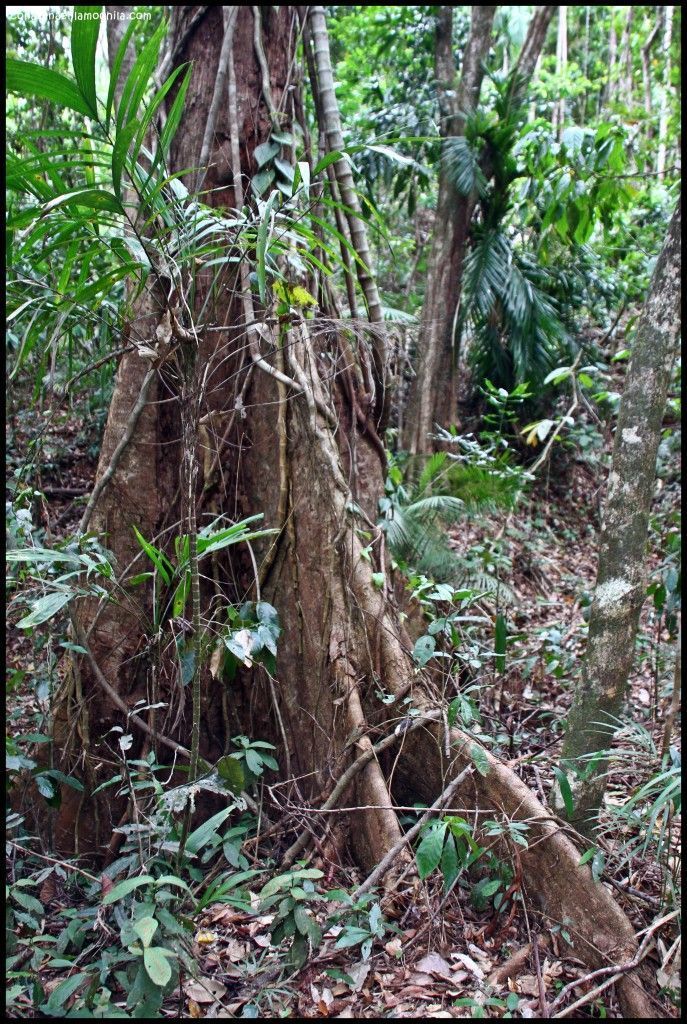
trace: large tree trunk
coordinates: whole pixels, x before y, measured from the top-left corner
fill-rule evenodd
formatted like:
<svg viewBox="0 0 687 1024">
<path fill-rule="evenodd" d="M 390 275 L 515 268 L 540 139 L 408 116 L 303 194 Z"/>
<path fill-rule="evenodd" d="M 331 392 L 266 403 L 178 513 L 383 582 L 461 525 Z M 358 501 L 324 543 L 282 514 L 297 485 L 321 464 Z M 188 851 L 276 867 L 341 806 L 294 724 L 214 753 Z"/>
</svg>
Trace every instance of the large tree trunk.
<svg viewBox="0 0 687 1024">
<path fill-rule="evenodd" d="M 340 797 L 354 812 L 342 814 L 335 851 L 347 846 L 366 870 L 379 863 L 403 838 L 392 800 L 433 799 L 471 763 L 472 738 L 457 730 L 443 735 L 440 707 L 414 663 L 389 585 L 381 535 L 374 526 L 378 499 L 383 487 L 382 454 L 355 412 L 362 376 L 347 373 L 352 353 L 332 320 L 291 315 L 285 346 L 277 345 L 269 314 L 255 309 L 245 286 L 245 263 L 237 277 L 210 290 L 204 269 L 197 272 L 194 301 L 205 322 L 219 328 L 201 335 L 196 360 L 206 384 L 197 413 L 198 463 L 204 467 L 194 496 L 197 519 L 222 514 L 235 520 L 260 512 L 279 533 L 255 545 L 260 596 L 277 607 L 283 629 L 274 681 L 257 669 L 229 682 L 202 664 L 200 754 L 211 765 L 227 751 L 230 735 L 240 732 L 279 744 L 279 758 L 298 804 L 322 803 L 354 759 L 369 758 Z M 147 401 L 140 399 L 149 364 L 136 354 L 122 358 L 105 434 L 91 525 L 102 532 L 123 574 L 119 602 L 104 605 L 97 621 L 92 601 L 78 607 L 77 636 L 87 641 L 91 656 L 82 659 L 55 733 L 67 766 L 85 780 L 87 815 L 65 800 L 60 813 L 59 841 L 62 853 L 73 851 L 76 836 L 83 849 L 102 853 L 125 809 L 112 800 L 110 788 L 94 799 L 89 792 L 104 779 L 102 742 L 113 725 L 127 725 L 143 744 L 152 742 L 140 721 L 121 712 L 141 698 L 169 705 L 145 722 L 160 761 L 171 760 L 167 748 L 189 747 L 191 709 L 166 655 L 172 624 L 162 624 L 157 637 L 146 632 L 141 590 L 127 592 L 124 576 L 139 550 L 131 526 L 168 548 L 179 529 L 182 414 L 173 383 L 164 373 L 149 381 Z M 228 102 L 220 104 L 204 184 L 206 199 L 219 207 L 240 207 L 245 184 L 255 171 L 254 149 L 271 135 L 276 116 L 283 131 L 293 118 L 293 91 L 288 89 L 295 35 L 293 8 L 233 8 L 233 12 L 173 7 L 170 44 L 175 63 L 192 60 L 194 70 L 183 121 L 170 157 L 171 168 L 193 168 L 203 145 L 226 32 L 233 32 L 227 68 Z M 482 814 L 525 815 L 531 822 L 532 847 L 522 854 L 524 889 L 558 921 L 569 919 L 576 951 L 593 966 L 622 962 L 634 949 L 631 926 L 607 893 L 578 862 L 578 853 L 508 766 L 484 752 L 491 767 L 487 778 L 473 772 L 459 794 Z M 219 560 L 203 583 L 201 597 L 206 617 L 218 606 L 259 595 L 250 559 Z M 129 331 L 148 338 L 165 322 L 166 296 L 151 292 L 142 299 Z M 395 731 L 403 696 L 425 715 L 421 728 Z M 372 756 L 372 738 L 381 734 L 401 748 L 397 764 Z M 649 1016 L 646 1006 L 628 985 L 627 1015 Z M 361 532 L 372 538 L 372 562 L 364 556 Z M 128 430 L 132 437 L 113 469 L 113 458 Z M 378 700 L 379 690 L 395 695 L 394 705 Z M 131 431 L 131 409 L 143 408 Z"/>
<path fill-rule="evenodd" d="M 679 205 L 672 219 L 664 247 L 656 266 L 647 300 L 638 325 L 617 424 L 607 500 L 602 527 L 597 580 L 590 618 L 588 643 L 582 674 L 571 709 L 562 757 L 581 773 L 589 764 L 589 758 L 596 751 L 607 749 L 623 705 L 626 686 L 634 657 L 636 631 L 645 594 L 645 546 L 663 416 L 680 327 L 681 237 L 681 214 Z M 592 835 L 605 789 L 606 758 L 601 761 L 586 781 L 572 780 L 575 805 L 574 820 L 577 830 Z"/>
</svg>

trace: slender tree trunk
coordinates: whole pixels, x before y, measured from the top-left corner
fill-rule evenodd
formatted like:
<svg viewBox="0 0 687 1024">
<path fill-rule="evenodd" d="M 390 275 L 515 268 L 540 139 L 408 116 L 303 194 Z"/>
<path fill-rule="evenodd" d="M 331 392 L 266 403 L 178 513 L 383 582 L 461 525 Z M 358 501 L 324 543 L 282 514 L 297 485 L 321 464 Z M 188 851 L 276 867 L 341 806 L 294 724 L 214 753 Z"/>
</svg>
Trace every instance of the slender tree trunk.
<svg viewBox="0 0 687 1024">
<path fill-rule="evenodd" d="M 636 630 L 645 594 L 645 548 L 661 426 L 680 327 L 681 217 L 679 206 L 670 224 L 667 239 L 655 269 L 648 297 L 638 326 L 620 408 L 601 535 L 597 580 L 589 627 L 588 643 L 581 676 L 570 713 L 561 757 L 580 773 L 588 766 L 591 754 L 609 748 L 617 719 L 622 712 L 627 681 L 633 664 Z M 592 835 L 604 794 L 606 759 L 601 759 L 585 782 L 577 778 L 572 785 L 575 804 L 574 824 L 586 835 Z"/>
<path fill-rule="evenodd" d="M 629 6 L 627 12 L 626 20 L 620 45 L 620 59 L 621 77 L 620 82 L 621 86 L 620 91 L 622 101 L 628 109 L 633 101 L 632 49 L 631 44 L 631 33 L 633 20 L 634 8 Z"/>
<path fill-rule="evenodd" d="M 567 73 L 567 6 L 558 6 L 558 24 L 556 58 L 556 74 L 560 79 Z M 554 105 L 552 124 L 559 140 L 561 135 L 566 113 L 566 102 L 563 95 Z"/>
<path fill-rule="evenodd" d="M 406 444 L 412 453 L 424 452 L 431 449 L 430 433 L 435 423 L 448 424 L 455 418 L 455 383 L 453 371 L 453 332 L 472 204 L 471 198 L 459 195 L 444 168 L 440 165 L 436 217 L 427 273 L 427 285 L 419 334 L 417 374 L 411 393 L 407 418 L 409 433 Z M 440 126 L 442 137 L 463 135 L 465 121 L 460 112 L 469 112 L 477 107 L 496 7 L 473 7 L 470 34 L 466 45 L 459 89 L 454 90 L 455 70 L 452 42 L 452 8 L 442 6 L 437 13 L 435 68 L 439 96 Z"/>
<path fill-rule="evenodd" d="M 430 435 L 435 424 L 446 426 L 455 421 L 459 364 L 459 355 L 454 346 L 455 324 L 460 295 L 463 266 L 468 244 L 470 223 L 477 197 L 459 195 L 442 165 L 439 174 L 438 197 L 431 251 L 428 262 L 427 286 L 419 334 L 416 375 L 410 394 L 405 444 L 413 454 L 430 452 L 433 446 Z M 455 136 L 464 133 L 464 120 L 460 112 L 474 110 L 479 100 L 484 62 L 488 53 L 495 8 L 473 7 L 470 35 L 466 47 L 459 90 L 453 88 L 455 73 L 451 43 L 452 8 L 440 8 L 437 17 L 437 32 L 435 65 L 442 119 L 442 134 Z M 556 7 L 537 7 L 531 21 L 526 38 L 514 68 L 511 87 L 514 104 L 523 99 L 545 41 L 547 30 Z M 491 168 L 485 168 L 486 177 L 490 176 Z"/>
<path fill-rule="evenodd" d="M 671 60 L 672 24 L 674 7 L 667 5 L 664 9 L 664 30 L 662 46 L 662 54 L 664 62 L 664 76 L 662 85 L 660 107 L 658 134 L 657 169 L 659 180 L 663 181 L 665 177 L 668 127 L 669 105 L 671 90 L 670 80 L 671 76 Z"/>
<path fill-rule="evenodd" d="M 651 49 L 657 36 L 660 24 L 660 9 L 656 8 L 656 18 L 655 23 L 641 49 L 644 101 L 644 106 L 647 117 L 647 124 L 646 129 L 651 139 L 655 133 L 655 127 L 651 122 L 653 108 L 652 103 L 652 88 L 650 64 L 650 55 Z"/>
<path fill-rule="evenodd" d="M 386 331 L 382 305 L 374 275 L 366 231 L 348 157 L 344 155 L 334 163 L 334 167 L 341 198 L 346 208 L 351 240 L 361 262 L 356 261 L 356 269 L 361 289 L 365 298 L 369 319 L 376 326 L 372 338 L 372 347 L 377 395 L 369 397 L 379 425 L 384 426 L 388 411 L 388 400 L 385 394 L 386 370 L 388 357 Z M 335 92 L 325 12 L 323 7 L 309 7 L 308 23 L 312 36 L 319 97 L 323 120 L 323 126 L 329 151 L 343 151 L 344 143 L 338 106 Z"/>
<path fill-rule="evenodd" d="M 610 8 L 610 16 L 611 20 L 609 36 L 608 61 L 609 62 L 608 79 L 606 93 L 606 103 L 610 105 L 615 101 L 617 92 L 617 48 L 618 44 L 616 27 L 615 22 L 615 8 Z"/>
</svg>

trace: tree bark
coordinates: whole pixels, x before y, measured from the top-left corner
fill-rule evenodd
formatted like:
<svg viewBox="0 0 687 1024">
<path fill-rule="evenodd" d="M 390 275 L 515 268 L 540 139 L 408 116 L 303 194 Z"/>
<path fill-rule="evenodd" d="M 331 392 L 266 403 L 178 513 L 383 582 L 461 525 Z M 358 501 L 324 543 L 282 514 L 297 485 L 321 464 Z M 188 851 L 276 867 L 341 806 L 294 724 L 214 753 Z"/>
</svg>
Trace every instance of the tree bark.
<svg viewBox="0 0 687 1024">
<path fill-rule="evenodd" d="M 455 393 L 453 335 L 469 226 L 473 205 L 470 198 L 458 194 L 444 167 L 440 166 L 435 224 L 427 271 L 427 286 L 419 334 L 416 375 L 411 391 L 407 419 L 409 433 L 405 443 L 412 454 L 431 450 L 430 433 L 435 423 L 446 425 L 455 419 Z M 452 42 L 453 9 L 441 6 L 437 13 L 435 61 L 442 138 L 463 135 L 465 114 L 473 111 L 478 102 L 483 75 L 483 65 L 490 47 L 492 28 L 496 7 L 472 7 L 471 29 L 464 53 L 460 84 L 456 92 L 454 85 L 456 73 Z"/>
<path fill-rule="evenodd" d="M 361 260 L 355 264 L 359 283 L 365 299 L 369 320 L 376 327 L 371 337 L 377 395 L 369 397 L 376 416 L 377 426 L 383 428 L 388 417 L 388 398 L 386 394 L 387 348 L 386 328 L 382 306 L 373 269 L 366 231 L 348 157 L 344 155 L 333 164 L 342 202 L 346 206 L 351 242 Z M 325 12 L 323 7 L 315 6 L 309 9 L 307 24 L 312 35 L 319 98 L 327 147 L 330 152 L 343 151 L 345 145 L 335 91 Z"/>
<path fill-rule="evenodd" d="M 588 643 L 581 676 L 569 716 L 562 757 L 574 770 L 583 771 L 594 753 L 608 748 L 622 709 L 628 677 L 632 667 L 637 626 L 645 594 L 645 547 L 655 474 L 656 459 L 672 366 L 675 358 L 680 325 L 681 214 L 679 205 L 673 216 L 663 250 L 656 265 L 649 292 L 637 330 L 618 418 L 601 538 L 596 588 L 590 616 Z M 574 825 L 582 834 L 593 835 L 605 788 L 606 759 L 602 759 L 585 782 L 576 777 L 571 784 L 575 804 Z"/>
<path fill-rule="evenodd" d="M 662 46 L 662 52 L 664 63 L 664 74 L 661 93 L 658 134 L 657 169 L 659 180 L 663 181 L 665 177 L 669 107 L 671 88 L 670 82 L 671 76 L 671 53 L 673 6 L 665 6 L 664 11 L 664 30 Z"/>
<path fill-rule="evenodd" d="M 241 672 L 231 683 L 210 665 L 201 665 L 200 754 L 211 765 L 227 752 L 230 737 L 237 732 L 276 743 L 287 778 L 279 792 L 302 808 L 323 803 L 351 763 L 364 754 L 365 764 L 341 796 L 353 811 L 343 814 L 340 834 L 362 867 L 369 871 L 402 840 L 392 797 L 435 799 L 472 761 L 473 739 L 456 729 L 446 738 L 436 720 L 442 715 L 411 655 L 411 645 L 386 582 L 389 570 L 374 522 L 383 483 L 382 457 L 356 414 L 360 377 L 343 372 L 352 356 L 332 319 L 291 316 L 284 345 L 274 335 L 268 310 L 257 309 L 245 288 L 246 264 L 233 277 L 215 283 L 201 267 L 196 273 L 194 303 L 218 329 L 201 335 L 195 362 L 207 385 L 198 398 L 198 465 L 203 468 L 195 495 L 197 517 L 240 519 L 261 512 L 279 534 L 255 543 L 258 582 L 246 552 L 233 547 L 201 584 L 202 615 L 210 622 L 216 608 L 259 596 L 278 608 L 282 629 L 274 680 L 257 669 Z M 97 612 L 93 602 L 77 605 L 77 635 L 89 643 L 90 656 L 81 660 L 55 739 L 64 756 L 63 767 L 84 779 L 84 807 L 62 802 L 59 851 L 101 853 L 124 812 L 107 789 L 94 798 L 92 790 L 107 777 L 102 748 L 112 727 L 123 725 L 152 746 L 160 763 L 170 763 L 169 750 L 185 757 L 192 725 L 191 709 L 165 652 L 174 642 L 170 623 L 162 623 L 157 635 L 144 627 L 150 593 L 127 586 L 128 567 L 139 550 L 131 526 L 168 550 L 180 528 L 181 424 L 180 396 L 163 373 L 156 381 L 158 402 L 146 401 L 130 441 L 95 504 L 93 521 L 122 569 L 117 600 Z M 606 890 L 593 884 L 588 868 L 578 868 L 579 854 L 509 767 L 484 751 L 490 773 L 461 786 L 460 796 L 484 813 L 532 818 L 532 845 L 522 856 L 526 892 L 557 920 L 568 918 L 576 952 L 593 966 L 621 961 L 634 947 L 631 927 Z M 204 186 L 207 200 L 221 209 L 241 206 L 242 184 L 255 170 L 254 149 L 271 135 L 275 110 L 288 131 L 293 8 L 262 8 L 259 35 L 268 72 L 267 83 L 255 53 L 256 12 L 239 6 L 227 74 L 229 100 L 219 109 Z M 205 132 L 225 35 L 223 8 L 208 7 L 199 18 L 191 7 L 172 8 L 170 52 L 194 69 L 181 127 L 170 152 L 170 168 L 193 168 Z M 128 428 L 127 415 L 136 404 L 147 363 L 135 354 L 120 364 L 99 467 L 101 475 Z M 414 732 L 398 730 L 399 761 L 372 757 L 372 737 L 393 735 L 409 693 L 425 720 Z M 129 328 L 145 339 L 167 315 L 165 295 L 145 294 Z M 168 705 L 156 720 L 151 710 L 123 717 L 140 700 Z M 647 1016 L 642 1005 L 629 994 L 628 1015 Z M 393 705 L 378 700 L 379 690 L 395 696 Z M 197 815 L 209 811 L 198 797 Z M 267 84 L 274 110 L 264 102 Z M 373 540 L 363 551 L 362 532 Z M 396 869 L 411 858 L 403 852 Z M 340 854 L 341 840 L 329 848 Z"/>
<path fill-rule="evenodd" d="M 443 165 L 439 172 L 438 198 L 431 252 L 428 261 L 427 286 L 419 334 L 416 373 L 409 400 L 405 443 L 411 454 L 427 453 L 434 447 L 430 434 L 435 424 L 447 426 L 455 421 L 459 370 L 459 355 L 454 344 L 456 314 L 459 305 L 463 267 L 469 240 L 470 224 L 476 203 L 476 196 L 459 196 Z M 453 88 L 455 73 L 451 44 L 452 8 L 440 8 L 437 18 L 437 34 L 435 63 L 443 134 L 457 136 L 464 132 L 464 113 L 473 110 L 478 103 L 483 75 L 483 65 L 489 50 L 495 7 L 474 7 L 469 38 L 466 47 L 460 85 L 456 93 Z M 526 38 L 512 73 L 512 101 L 517 104 L 523 98 L 545 41 L 547 30 L 556 7 L 538 7 L 532 17 Z M 490 177 L 491 169 L 485 168 L 486 177 Z"/>
</svg>

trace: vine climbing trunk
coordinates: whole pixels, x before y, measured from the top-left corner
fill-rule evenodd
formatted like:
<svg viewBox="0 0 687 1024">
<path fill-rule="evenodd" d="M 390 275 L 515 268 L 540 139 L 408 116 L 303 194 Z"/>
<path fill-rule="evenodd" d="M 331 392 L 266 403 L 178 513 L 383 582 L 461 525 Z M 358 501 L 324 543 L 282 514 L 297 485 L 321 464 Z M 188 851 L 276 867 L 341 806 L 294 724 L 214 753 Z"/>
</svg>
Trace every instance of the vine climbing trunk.
<svg viewBox="0 0 687 1024">
<path fill-rule="evenodd" d="M 377 394 L 369 398 L 375 412 L 378 426 L 384 426 L 388 413 L 388 397 L 386 393 L 387 341 L 383 310 L 374 273 L 365 224 L 362 218 L 360 204 L 354 183 L 349 158 L 343 152 L 345 148 L 338 105 L 336 98 L 325 12 L 323 7 L 315 6 L 307 9 L 306 32 L 311 33 L 317 81 L 317 87 L 323 122 L 321 126 L 325 135 L 329 152 L 338 152 L 342 154 L 333 164 L 341 198 L 345 207 L 352 244 L 357 254 L 356 267 L 358 279 L 365 301 L 370 322 L 377 327 L 371 336 Z"/>
<path fill-rule="evenodd" d="M 586 656 L 569 717 L 562 758 L 571 768 L 575 827 L 584 834 L 593 835 L 605 788 L 606 757 L 593 758 L 596 753 L 608 748 L 623 706 L 628 677 L 632 667 L 637 626 L 645 594 L 645 549 L 657 454 L 670 377 L 676 354 L 680 327 L 681 245 L 681 213 L 679 205 L 673 216 L 666 241 L 655 268 L 648 296 L 637 328 L 620 407 L 602 526 L 596 587 L 591 612 Z"/>
<path fill-rule="evenodd" d="M 92 792 L 106 770 L 102 754 L 112 729 L 126 728 L 151 747 L 160 763 L 172 764 L 172 754 L 217 763 L 236 733 L 275 743 L 286 777 L 264 795 L 268 813 L 293 811 L 290 821 L 319 821 L 308 806 L 341 810 L 316 838 L 324 856 L 335 861 L 349 852 L 366 871 L 390 860 L 384 883 L 412 864 L 394 804 L 423 800 L 440 808 L 454 793 L 474 807 L 477 822 L 485 815 L 527 816 L 534 841 L 522 855 L 526 894 L 559 922 L 568 917 L 575 952 L 595 966 L 621 962 L 635 950 L 631 926 L 604 888 L 596 886 L 575 850 L 509 766 L 483 750 L 475 757 L 475 740 L 460 730 L 443 729 L 444 709 L 427 670 L 418 668 L 389 582 L 391 573 L 376 520 L 378 499 L 383 492 L 383 453 L 362 416 L 364 378 L 351 343 L 325 307 L 309 318 L 299 306 L 280 312 L 263 277 L 260 300 L 250 287 L 253 265 L 265 272 L 265 240 L 279 195 L 260 198 L 256 149 L 278 134 L 286 147 L 300 106 L 294 102 L 295 11 L 280 7 L 237 7 L 232 18 L 220 7 L 172 7 L 169 44 L 171 66 L 191 62 L 193 73 L 181 125 L 170 152 L 170 166 L 191 190 L 197 178 L 196 160 L 209 140 L 202 201 L 227 214 L 248 206 L 256 217 L 226 242 L 241 254 L 217 276 L 198 259 L 180 313 L 172 288 L 146 292 L 129 313 L 129 328 L 143 342 L 163 337 L 191 347 L 175 367 L 159 364 L 150 397 L 141 394 L 149 363 L 137 353 L 120 364 L 105 435 L 91 519 L 119 566 L 117 602 L 79 605 L 76 637 L 89 648 L 81 660 L 65 729 L 57 736 L 67 770 L 84 779 L 88 815 L 61 811 L 60 849 L 73 851 L 75 835 L 90 854 L 102 853 L 126 811 L 112 801 L 111 790 Z M 181 614 L 149 623 L 152 586 L 133 587 L 140 548 L 132 528 L 168 552 L 218 516 L 229 522 L 258 514 L 275 534 L 256 539 L 254 548 L 224 550 L 192 595 L 192 623 Z M 232 679 L 215 656 L 202 658 L 235 609 L 245 602 L 270 603 L 278 612 L 282 631 L 273 674 L 247 663 Z M 174 656 L 192 633 L 194 702 L 189 702 Z M 475 102 L 481 75 L 478 47 L 465 62 L 466 94 Z M 640 997 L 628 986 L 625 1015 L 649 1016 Z M 213 105 L 220 74 L 226 84 L 226 101 Z M 82 730 L 82 745 L 70 741 L 69 724 Z M 310 295 L 322 293 L 310 276 L 303 283 Z M 208 815 L 207 805 L 197 796 L 196 815 Z M 126 418 L 133 408 L 139 411 L 133 428 Z M 288 852 L 276 844 L 273 855 L 288 858 Z"/>
</svg>

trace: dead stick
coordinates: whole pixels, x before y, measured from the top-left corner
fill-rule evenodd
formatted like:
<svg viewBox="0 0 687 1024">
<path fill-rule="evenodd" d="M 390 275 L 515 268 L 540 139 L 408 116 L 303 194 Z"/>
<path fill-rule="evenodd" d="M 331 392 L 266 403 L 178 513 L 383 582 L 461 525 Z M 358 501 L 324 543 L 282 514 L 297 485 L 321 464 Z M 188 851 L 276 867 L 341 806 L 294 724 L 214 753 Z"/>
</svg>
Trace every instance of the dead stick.
<svg viewBox="0 0 687 1024">
<path fill-rule="evenodd" d="M 429 818 L 440 811 L 449 801 L 458 787 L 473 770 L 473 765 L 468 765 L 445 789 L 433 804 L 425 812 L 416 824 L 403 836 L 401 840 L 392 847 L 373 871 L 351 896 L 354 903 L 361 895 L 373 887 L 384 874 L 395 859 L 404 845 L 408 844 L 417 836 L 421 829 Z"/>
</svg>

